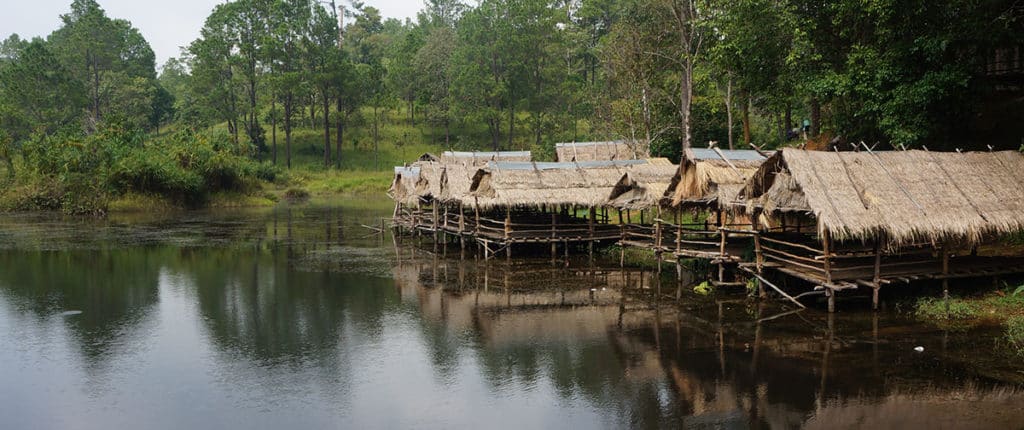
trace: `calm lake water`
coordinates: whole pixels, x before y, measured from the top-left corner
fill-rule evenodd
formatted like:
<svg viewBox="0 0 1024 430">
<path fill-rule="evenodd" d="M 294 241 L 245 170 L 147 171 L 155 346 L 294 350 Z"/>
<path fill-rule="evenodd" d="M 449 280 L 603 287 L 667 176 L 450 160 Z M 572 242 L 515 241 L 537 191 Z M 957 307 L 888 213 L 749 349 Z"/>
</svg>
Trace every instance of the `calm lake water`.
<svg viewBox="0 0 1024 430">
<path fill-rule="evenodd" d="M 355 202 L 334 207 L 308 206 L 216 214 L 202 213 L 86 220 L 37 215 L 0 217 L 0 429 L 554 428 L 1024 428 L 1024 360 L 1007 350 L 1000 328 L 980 327 L 945 330 L 911 321 L 898 303 L 886 303 L 886 312 L 872 314 L 866 301 L 844 303 L 832 318 L 818 308 L 794 313 L 783 304 L 746 301 L 741 293 L 699 297 L 686 287 L 677 303 L 675 274 L 619 269 L 615 263 L 524 261 L 483 263 L 459 259 L 457 247 L 444 251 L 374 235 L 360 224 L 377 225 L 391 210 L 387 203 Z"/>
</svg>

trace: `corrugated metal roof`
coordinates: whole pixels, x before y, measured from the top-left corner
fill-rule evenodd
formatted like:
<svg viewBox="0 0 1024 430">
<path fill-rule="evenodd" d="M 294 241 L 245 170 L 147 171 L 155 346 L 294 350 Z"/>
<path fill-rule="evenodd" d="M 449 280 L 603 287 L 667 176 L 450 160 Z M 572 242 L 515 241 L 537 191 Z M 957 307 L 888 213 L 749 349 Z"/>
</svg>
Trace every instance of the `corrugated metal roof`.
<svg viewBox="0 0 1024 430">
<path fill-rule="evenodd" d="M 618 140 L 616 141 L 587 142 L 576 142 L 556 143 L 556 148 L 561 147 L 569 147 L 573 146 L 580 147 L 588 146 L 605 145 L 613 145 L 624 144 L 627 142 L 624 140 Z"/>
<path fill-rule="evenodd" d="M 621 160 L 599 161 L 561 162 L 498 162 L 492 161 L 487 164 L 488 168 L 507 170 L 541 170 L 564 169 L 586 168 L 609 167 L 625 166 L 643 164 L 648 164 L 648 161 L 644 159 L 638 160 Z"/>
<path fill-rule="evenodd" d="M 420 173 L 420 168 L 417 166 L 394 166 L 394 174 L 410 174 L 418 176 Z"/>
<path fill-rule="evenodd" d="M 446 151 L 441 155 L 446 157 L 467 158 L 513 157 L 522 157 L 531 156 L 531 151 L 500 151 L 496 152 L 492 151 L 488 152 L 484 151 Z"/>
<path fill-rule="evenodd" d="M 753 150 L 721 150 L 724 156 L 730 160 L 742 160 L 759 161 L 767 158 L 757 151 Z M 720 160 L 721 158 L 712 148 L 691 148 L 695 160 Z M 768 152 L 764 152 L 769 155 L 773 155 L 773 152 Z"/>
</svg>

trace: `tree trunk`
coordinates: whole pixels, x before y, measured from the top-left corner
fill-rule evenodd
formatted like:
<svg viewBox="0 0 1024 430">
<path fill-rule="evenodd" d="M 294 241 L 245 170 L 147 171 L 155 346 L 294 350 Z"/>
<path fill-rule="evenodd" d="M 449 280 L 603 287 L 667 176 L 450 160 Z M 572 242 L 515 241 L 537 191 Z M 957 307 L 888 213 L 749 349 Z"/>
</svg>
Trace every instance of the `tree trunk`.
<svg viewBox="0 0 1024 430">
<path fill-rule="evenodd" d="M 743 105 L 742 106 L 742 114 L 743 132 L 744 144 L 748 146 L 751 141 L 751 128 L 749 115 L 750 105 L 750 100 L 748 92 L 744 92 L 741 97 Z"/>
<path fill-rule="evenodd" d="M 821 111 L 820 101 L 816 98 L 812 98 L 810 103 L 811 105 L 811 122 L 810 133 L 812 137 L 817 137 L 820 131 Z"/>
<path fill-rule="evenodd" d="M 339 97 L 336 102 L 337 115 L 336 120 L 336 161 L 337 169 L 341 169 L 342 165 L 342 156 L 343 134 L 343 103 L 341 98 Z"/>
<path fill-rule="evenodd" d="M 275 166 L 278 161 L 278 151 L 276 134 L 277 130 L 276 105 L 276 94 L 272 98 L 271 112 L 272 134 L 272 161 Z"/>
<path fill-rule="evenodd" d="M 508 150 L 512 150 L 513 148 L 514 124 L 515 123 L 514 119 L 515 109 L 510 104 L 509 113 L 509 127 L 508 142 L 507 146 Z"/>
<path fill-rule="evenodd" d="M 793 129 L 792 112 L 792 107 L 787 103 L 785 110 L 785 114 L 784 120 L 787 136 L 788 138 L 788 133 Z"/>
<path fill-rule="evenodd" d="M 693 64 L 692 59 L 688 59 L 684 62 L 683 73 L 681 74 L 680 109 L 682 136 L 682 154 L 687 154 L 692 146 L 691 114 L 692 98 L 692 78 Z"/>
<path fill-rule="evenodd" d="M 445 130 L 445 146 L 446 148 L 450 148 L 450 120 L 447 116 L 447 113 L 444 120 Z"/>
<path fill-rule="evenodd" d="M 725 105 L 726 103 L 728 140 L 728 145 L 730 150 L 734 150 L 733 116 L 732 118 L 732 84 L 733 80 L 730 74 L 727 84 Z"/>
<path fill-rule="evenodd" d="M 324 89 L 324 96 L 322 100 L 322 104 L 324 115 L 323 114 L 324 137 L 324 142 L 325 146 L 324 151 L 324 165 L 329 168 L 332 164 L 331 155 L 330 126 L 330 119 L 328 114 L 330 101 L 327 95 L 327 91 Z"/>
<path fill-rule="evenodd" d="M 375 169 L 379 169 L 379 125 L 378 106 L 375 105 L 373 109 L 374 115 L 374 128 L 373 132 L 374 146 L 374 163 Z"/>
<path fill-rule="evenodd" d="M 284 109 L 285 109 L 285 119 L 286 149 L 286 166 L 289 170 L 291 166 L 292 144 L 292 139 L 291 135 L 292 131 L 292 113 L 294 102 L 293 95 L 289 94 L 286 98 Z"/>
</svg>

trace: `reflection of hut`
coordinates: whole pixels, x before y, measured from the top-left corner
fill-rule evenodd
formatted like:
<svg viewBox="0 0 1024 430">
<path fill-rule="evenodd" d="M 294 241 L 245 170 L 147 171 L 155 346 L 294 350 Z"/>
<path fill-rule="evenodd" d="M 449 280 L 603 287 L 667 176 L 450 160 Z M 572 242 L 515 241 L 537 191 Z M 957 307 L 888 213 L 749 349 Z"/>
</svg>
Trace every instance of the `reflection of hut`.
<svg viewBox="0 0 1024 430">
<path fill-rule="evenodd" d="M 948 279 L 1024 272 L 1024 259 L 980 254 L 977 246 L 995 243 L 998 237 L 1024 231 L 1024 182 L 1019 177 L 1024 168 L 1024 156 L 1016 152 L 962 153 L 942 153 L 923 151 L 870 152 L 818 152 L 784 149 L 763 164 L 742 192 L 745 210 L 757 219 L 764 233 L 758 260 L 786 274 L 825 287 L 833 309 L 835 291 L 862 286 L 874 288 L 876 307 L 878 289 L 884 284 L 922 279 L 941 279 L 947 292 Z"/>
<path fill-rule="evenodd" d="M 641 142 L 620 141 L 590 142 L 557 143 L 555 147 L 558 162 L 588 161 L 600 161 L 642 159 L 649 158 L 649 154 L 641 143 Z"/>
</svg>

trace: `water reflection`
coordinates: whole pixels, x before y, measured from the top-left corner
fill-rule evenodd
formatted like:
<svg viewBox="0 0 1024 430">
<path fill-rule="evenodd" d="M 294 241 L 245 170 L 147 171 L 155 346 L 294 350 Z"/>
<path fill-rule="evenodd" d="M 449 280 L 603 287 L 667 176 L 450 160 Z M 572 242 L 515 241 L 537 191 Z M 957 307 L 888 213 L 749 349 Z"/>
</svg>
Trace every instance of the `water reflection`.
<svg viewBox="0 0 1024 430">
<path fill-rule="evenodd" d="M 794 312 L 777 303 L 757 303 L 733 294 L 695 296 L 673 273 L 621 268 L 600 262 L 479 261 L 374 235 L 360 224 L 375 225 L 388 207 L 293 207 L 228 215 L 192 214 L 181 219 L 77 220 L 14 217 L 0 221 L 0 345 L 0 428 L 75 428 L 372 427 L 705 427 L 718 428 L 865 427 L 1012 427 L 1024 421 L 1021 365 L 998 342 L 999 333 L 985 327 L 948 333 L 904 319 L 899 314 Z"/>
</svg>

